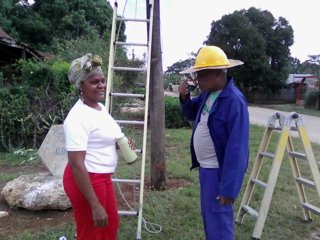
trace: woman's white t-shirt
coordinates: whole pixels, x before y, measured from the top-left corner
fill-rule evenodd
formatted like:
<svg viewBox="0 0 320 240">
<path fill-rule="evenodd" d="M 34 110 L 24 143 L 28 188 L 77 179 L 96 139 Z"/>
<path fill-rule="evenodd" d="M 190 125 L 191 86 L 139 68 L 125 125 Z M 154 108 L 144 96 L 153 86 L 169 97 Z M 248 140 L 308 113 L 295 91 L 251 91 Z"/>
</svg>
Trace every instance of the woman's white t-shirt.
<svg viewBox="0 0 320 240">
<path fill-rule="evenodd" d="M 86 151 L 84 163 L 88 172 L 95 173 L 114 173 L 118 160 L 118 156 L 115 143 L 117 139 L 124 136 L 119 126 L 107 111 L 103 104 L 99 103 L 101 109 L 100 111 L 92 108 L 86 105 L 80 100 L 78 100 L 69 113 L 63 124 L 66 142 L 66 147 L 67 151 Z"/>
</svg>

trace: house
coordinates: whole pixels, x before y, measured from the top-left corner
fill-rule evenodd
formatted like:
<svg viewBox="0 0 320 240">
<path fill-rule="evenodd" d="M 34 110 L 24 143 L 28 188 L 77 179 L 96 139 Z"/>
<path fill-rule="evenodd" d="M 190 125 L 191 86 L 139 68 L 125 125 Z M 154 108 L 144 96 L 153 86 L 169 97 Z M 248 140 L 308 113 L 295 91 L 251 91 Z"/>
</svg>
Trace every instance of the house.
<svg viewBox="0 0 320 240">
<path fill-rule="evenodd" d="M 0 68 L 7 65 L 10 65 L 16 62 L 17 60 L 22 59 L 28 59 L 33 58 L 39 60 L 39 61 L 47 59 L 51 59 L 53 57 L 52 55 L 35 50 L 26 44 L 24 43 L 18 42 L 0 28 Z"/>
<path fill-rule="evenodd" d="M 320 79 L 316 76 L 312 74 L 289 74 L 288 78 L 286 82 L 287 86 L 289 84 L 300 84 L 301 82 L 307 85 L 308 87 L 313 88 L 317 88 L 317 84 L 319 80 Z"/>
<path fill-rule="evenodd" d="M 293 87 L 295 89 L 296 103 L 296 104 L 300 105 L 304 105 L 304 102 L 305 96 L 308 92 L 313 91 L 317 89 L 320 89 L 320 81 L 319 77 L 312 74 L 289 74 L 286 84 Z"/>
</svg>

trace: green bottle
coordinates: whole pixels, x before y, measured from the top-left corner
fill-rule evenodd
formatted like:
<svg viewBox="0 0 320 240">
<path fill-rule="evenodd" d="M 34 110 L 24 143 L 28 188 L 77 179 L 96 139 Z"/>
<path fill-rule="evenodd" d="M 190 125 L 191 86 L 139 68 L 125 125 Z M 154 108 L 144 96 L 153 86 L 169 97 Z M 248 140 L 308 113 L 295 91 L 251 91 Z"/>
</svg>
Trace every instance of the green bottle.
<svg viewBox="0 0 320 240">
<path fill-rule="evenodd" d="M 125 160 L 126 163 L 129 164 L 133 163 L 137 158 L 137 156 L 135 150 L 131 149 L 131 148 L 128 143 L 128 138 L 126 136 L 120 137 L 122 138 L 117 139 L 117 143 L 120 149 L 121 153 L 121 154 Z"/>
</svg>

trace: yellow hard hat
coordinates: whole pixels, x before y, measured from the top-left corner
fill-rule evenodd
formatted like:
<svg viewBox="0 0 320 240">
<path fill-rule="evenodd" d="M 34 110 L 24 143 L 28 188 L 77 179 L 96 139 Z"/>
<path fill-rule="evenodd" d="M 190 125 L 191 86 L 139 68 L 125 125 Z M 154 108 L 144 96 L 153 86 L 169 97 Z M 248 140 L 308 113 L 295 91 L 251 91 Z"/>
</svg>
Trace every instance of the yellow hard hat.
<svg viewBox="0 0 320 240">
<path fill-rule="evenodd" d="M 179 73 L 183 74 L 195 72 L 206 69 L 224 69 L 234 67 L 240 65 L 244 64 L 243 63 L 242 61 L 232 59 L 228 59 L 226 55 L 222 49 L 216 46 L 205 46 L 201 48 L 200 48 L 197 55 L 194 65 L 194 66 Z"/>
</svg>

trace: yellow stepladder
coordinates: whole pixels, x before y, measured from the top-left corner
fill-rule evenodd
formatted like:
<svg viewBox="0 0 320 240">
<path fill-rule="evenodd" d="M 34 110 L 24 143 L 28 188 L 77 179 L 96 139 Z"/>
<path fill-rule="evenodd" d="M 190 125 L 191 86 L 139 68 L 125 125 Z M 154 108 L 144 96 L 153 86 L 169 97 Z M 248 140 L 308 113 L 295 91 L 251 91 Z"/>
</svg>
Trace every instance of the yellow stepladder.
<svg viewBox="0 0 320 240">
<path fill-rule="evenodd" d="M 305 191 L 305 187 L 309 187 L 315 189 L 320 199 L 320 174 L 305 127 L 303 124 L 302 117 L 296 113 L 291 113 L 286 117 L 278 112 L 269 117 L 267 128 L 266 128 L 248 181 L 235 221 L 238 224 L 242 224 L 246 213 L 250 214 L 256 221 L 252 236 L 252 239 L 260 239 L 265 222 L 280 169 L 285 152 L 287 151 L 293 175 L 295 179 L 299 197 L 305 220 L 311 220 L 311 212 L 320 215 L 320 208 L 308 203 Z M 249 206 L 255 186 L 259 186 L 265 189 L 259 211 L 255 210 Z M 258 179 L 264 158 L 269 158 L 273 160 L 268 179 L 266 183 Z M 302 177 L 299 169 L 298 162 L 299 159 L 308 161 L 313 179 L 313 181 Z M 291 137 L 291 131 L 298 131 L 305 153 L 302 153 L 294 151 L 293 143 Z M 268 147 L 273 131 L 281 131 L 275 154 L 267 152 Z"/>
</svg>

